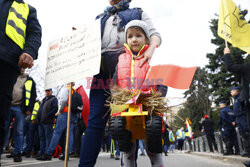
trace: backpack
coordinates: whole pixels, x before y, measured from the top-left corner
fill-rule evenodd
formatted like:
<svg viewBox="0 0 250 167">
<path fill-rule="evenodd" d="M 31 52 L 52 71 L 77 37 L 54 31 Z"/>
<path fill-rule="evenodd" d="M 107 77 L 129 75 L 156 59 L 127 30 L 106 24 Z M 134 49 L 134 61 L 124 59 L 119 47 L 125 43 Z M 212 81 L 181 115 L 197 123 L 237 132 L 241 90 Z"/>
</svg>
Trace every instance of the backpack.
<svg viewBox="0 0 250 167">
<path fill-rule="evenodd" d="M 81 95 L 77 92 L 74 90 L 73 89 L 72 100 L 71 105 L 71 109 L 72 113 L 81 113 L 83 108 L 83 104 Z"/>
</svg>

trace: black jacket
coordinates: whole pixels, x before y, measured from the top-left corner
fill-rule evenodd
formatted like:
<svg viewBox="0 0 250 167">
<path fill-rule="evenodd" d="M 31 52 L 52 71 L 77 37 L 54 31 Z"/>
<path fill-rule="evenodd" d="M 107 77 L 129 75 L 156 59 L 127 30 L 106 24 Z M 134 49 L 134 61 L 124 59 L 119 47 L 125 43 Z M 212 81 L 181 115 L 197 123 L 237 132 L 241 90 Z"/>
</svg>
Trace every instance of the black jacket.
<svg viewBox="0 0 250 167">
<path fill-rule="evenodd" d="M 58 102 L 57 98 L 53 95 L 47 98 L 45 97 L 42 101 L 42 102 L 38 111 L 37 118 L 38 122 L 41 123 L 48 124 L 52 124 L 54 121 L 56 112 L 58 111 Z"/>
<path fill-rule="evenodd" d="M 237 73 L 241 75 L 241 98 L 240 96 L 241 101 L 249 101 L 249 92 L 250 74 L 250 63 L 238 64 L 233 64 L 230 54 L 226 54 L 223 56 L 223 60 L 228 70 L 231 72 Z"/>
<path fill-rule="evenodd" d="M 208 118 L 206 118 L 202 123 L 202 128 L 203 128 L 205 133 L 208 134 L 214 133 L 214 124 L 213 120 L 212 120 Z"/>
<path fill-rule="evenodd" d="M 30 77 L 28 75 L 26 82 L 29 80 L 31 80 L 33 82 L 31 90 L 31 96 L 29 101 L 29 105 L 27 107 L 25 104 L 26 100 L 25 96 L 26 97 L 25 95 L 26 91 L 24 86 L 23 90 L 22 101 L 21 108 L 23 112 L 29 111 L 31 112 L 33 111 L 34 105 L 36 101 L 37 94 L 36 93 L 36 84 L 34 80 Z"/>
<path fill-rule="evenodd" d="M 38 21 L 37 16 L 36 9 L 29 5 L 29 14 L 27 19 L 26 36 L 26 40 L 25 45 L 23 50 L 13 41 L 7 36 L 5 32 L 6 24 L 9 12 L 9 10 L 14 0 L 4 0 L 0 0 L 0 51 L 0 60 L 2 60 L 8 63 L 12 66 L 18 70 L 19 70 L 18 64 L 19 58 L 22 53 L 26 53 L 30 54 L 33 58 L 33 59 L 37 59 L 38 54 L 38 50 L 41 45 L 41 27 Z M 19 2 L 23 2 L 23 0 L 15 0 L 15 1 Z"/>
</svg>

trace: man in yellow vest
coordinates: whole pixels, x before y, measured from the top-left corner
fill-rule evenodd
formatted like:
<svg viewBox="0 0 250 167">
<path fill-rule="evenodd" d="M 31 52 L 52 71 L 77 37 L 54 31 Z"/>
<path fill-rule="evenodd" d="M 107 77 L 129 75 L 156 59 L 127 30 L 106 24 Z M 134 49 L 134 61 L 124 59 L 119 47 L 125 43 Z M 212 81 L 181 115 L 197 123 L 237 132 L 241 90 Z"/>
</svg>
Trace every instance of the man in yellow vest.
<svg viewBox="0 0 250 167">
<path fill-rule="evenodd" d="M 190 135 L 192 134 L 192 130 L 191 126 L 189 127 L 184 130 L 185 138 L 187 140 L 189 147 L 189 151 L 192 151 L 192 140 Z"/>
<path fill-rule="evenodd" d="M 11 102 L 12 96 L 13 87 L 20 72 L 20 68 L 31 68 L 33 65 L 33 60 L 37 58 L 38 54 L 38 50 L 41 44 L 41 27 L 38 21 L 36 11 L 33 7 L 29 5 L 22 0 L 1 0 L 0 3 L 0 68 L 0 76 L 1 80 L 0 85 L 0 154 L 1 156 L 5 133 L 4 126 L 4 122 L 8 117 L 8 113 Z"/>
<path fill-rule="evenodd" d="M 184 130 L 184 129 L 182 126 L 176 133 L 177 140 L 178 144 L 178 151 L 182 151 L 185 137 Z"/>
<path fill-rule="evenodd" d="M 169 133 L 169 137 L 170 145 L 169 152 L 172 152 L 173 154 L 173 150 L 175 147 L 175 137 L 173 133 L 172 128 L 170 128 Z"/>
<path fill-rule="evenodd" d="M 33 79 L 26 74 L 25 75 L 24 70 L 22 67 L 21 73 L 18 77 L 13 89 L 13 98 L 11 102 L 10 112 L 9 117 L 6 121 L 5 126 L 6 124 L 5 131 L 6 132 L 7 132 L 9 128 L 9 126 L 13 117 L 15 118 L 14 129 L 14 150 L 12 154 L 7 156 L 9 158 L 14 157 L 14 162 L 21 162 L 22 160 L 21 154 L 23 149 L 24 130 L 25 120 L 26 115 L 31 115 L 32 110 L 33 112 L 34 105 L 36 101 L 36 85 Z"/>
</svg>

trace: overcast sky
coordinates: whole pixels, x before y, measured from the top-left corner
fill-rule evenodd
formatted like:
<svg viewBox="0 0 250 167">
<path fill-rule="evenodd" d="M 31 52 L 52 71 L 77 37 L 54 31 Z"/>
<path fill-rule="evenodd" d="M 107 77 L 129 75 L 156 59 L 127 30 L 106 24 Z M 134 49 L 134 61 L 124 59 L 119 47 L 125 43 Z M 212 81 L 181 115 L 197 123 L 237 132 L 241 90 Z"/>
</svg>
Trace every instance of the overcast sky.
<svg viewBox="0 0 250 167">
<path fill-rule="evenodd" d="M 206 53 L 214 52 L 215 48 L 210 42 L 212 35 L 209 28 L 209 22 L 211 19 L 216 17 L 214 13 L 219 13 L 219 8 L 220 0 L 139 0 L 132 0 L 131 7 L 141 7 L 152 19 L 155 26 L 161 34 L 162 38 L 162 44 L 154 56 L 157 60 L 156 64 L 173 64 L 186 67 L 195 66 L 204 66 L 208 61 L 206 58 Z M 71 26 L 79 27 L 95 19 L 96 15 L 102 13 L 105 7 L 109 5 L 107 0 L 25 0 L 37 9 L 38 17 L 43 30 L 42 43 L 42 47 L 40 48 L 38 61 L 45 69 L 44 65 L 46 61 L 48 42 L 71 32 Z M 241 6 L 242 9 L 248 9 L 250 13 L 250 0 L 233 0 L 236 4 Z M 183 90 L 176 90 L 170 89 L 168 95 L 172 97 L 178 97 L 182 96 Z M 250 14 L 245 18 L 250 19 Z"/>
</svg>

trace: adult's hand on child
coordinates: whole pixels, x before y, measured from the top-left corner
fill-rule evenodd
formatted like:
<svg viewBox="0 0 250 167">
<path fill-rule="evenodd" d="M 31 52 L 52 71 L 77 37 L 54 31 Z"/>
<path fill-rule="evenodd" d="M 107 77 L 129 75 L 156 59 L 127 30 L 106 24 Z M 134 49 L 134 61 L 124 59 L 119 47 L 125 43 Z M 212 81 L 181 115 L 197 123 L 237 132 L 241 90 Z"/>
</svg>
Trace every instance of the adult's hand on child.
<svg viewBox="0 0 250 167">
<path fill-rule="evenodd" d="M 161 41 L 161 40 L 158 36 L 154 35 L 150 37 L 149 47 L 145 52 L 144 54 L 136 58 L 139 59 L 142 57 L 143 57 L 142 62 L 141 60 L 140 67 L 141 67 L 147 62 L 149 63 L 151 59 L 155 49 L 156 48 L 160 45 Z"/>
<path fill-rule="evenodd" d="M 140 56 L 139 56 L 135 59 L 139 59 L 143 57 L 142 62 L 141 60 L 140 67 L 142 67 L 147 61 L 149 63 L 153 55 L 154 51 L 155 48 L 153 47 L 149 47 L 145 52 L 145 53 Z"/>
<path fill-rule="evenodd" d="M 224 55 L 227 54 L 229 54 L 230 53 L 230 49 L 227 47 L 225 47 L 224 50 Z"/>
</svg>

